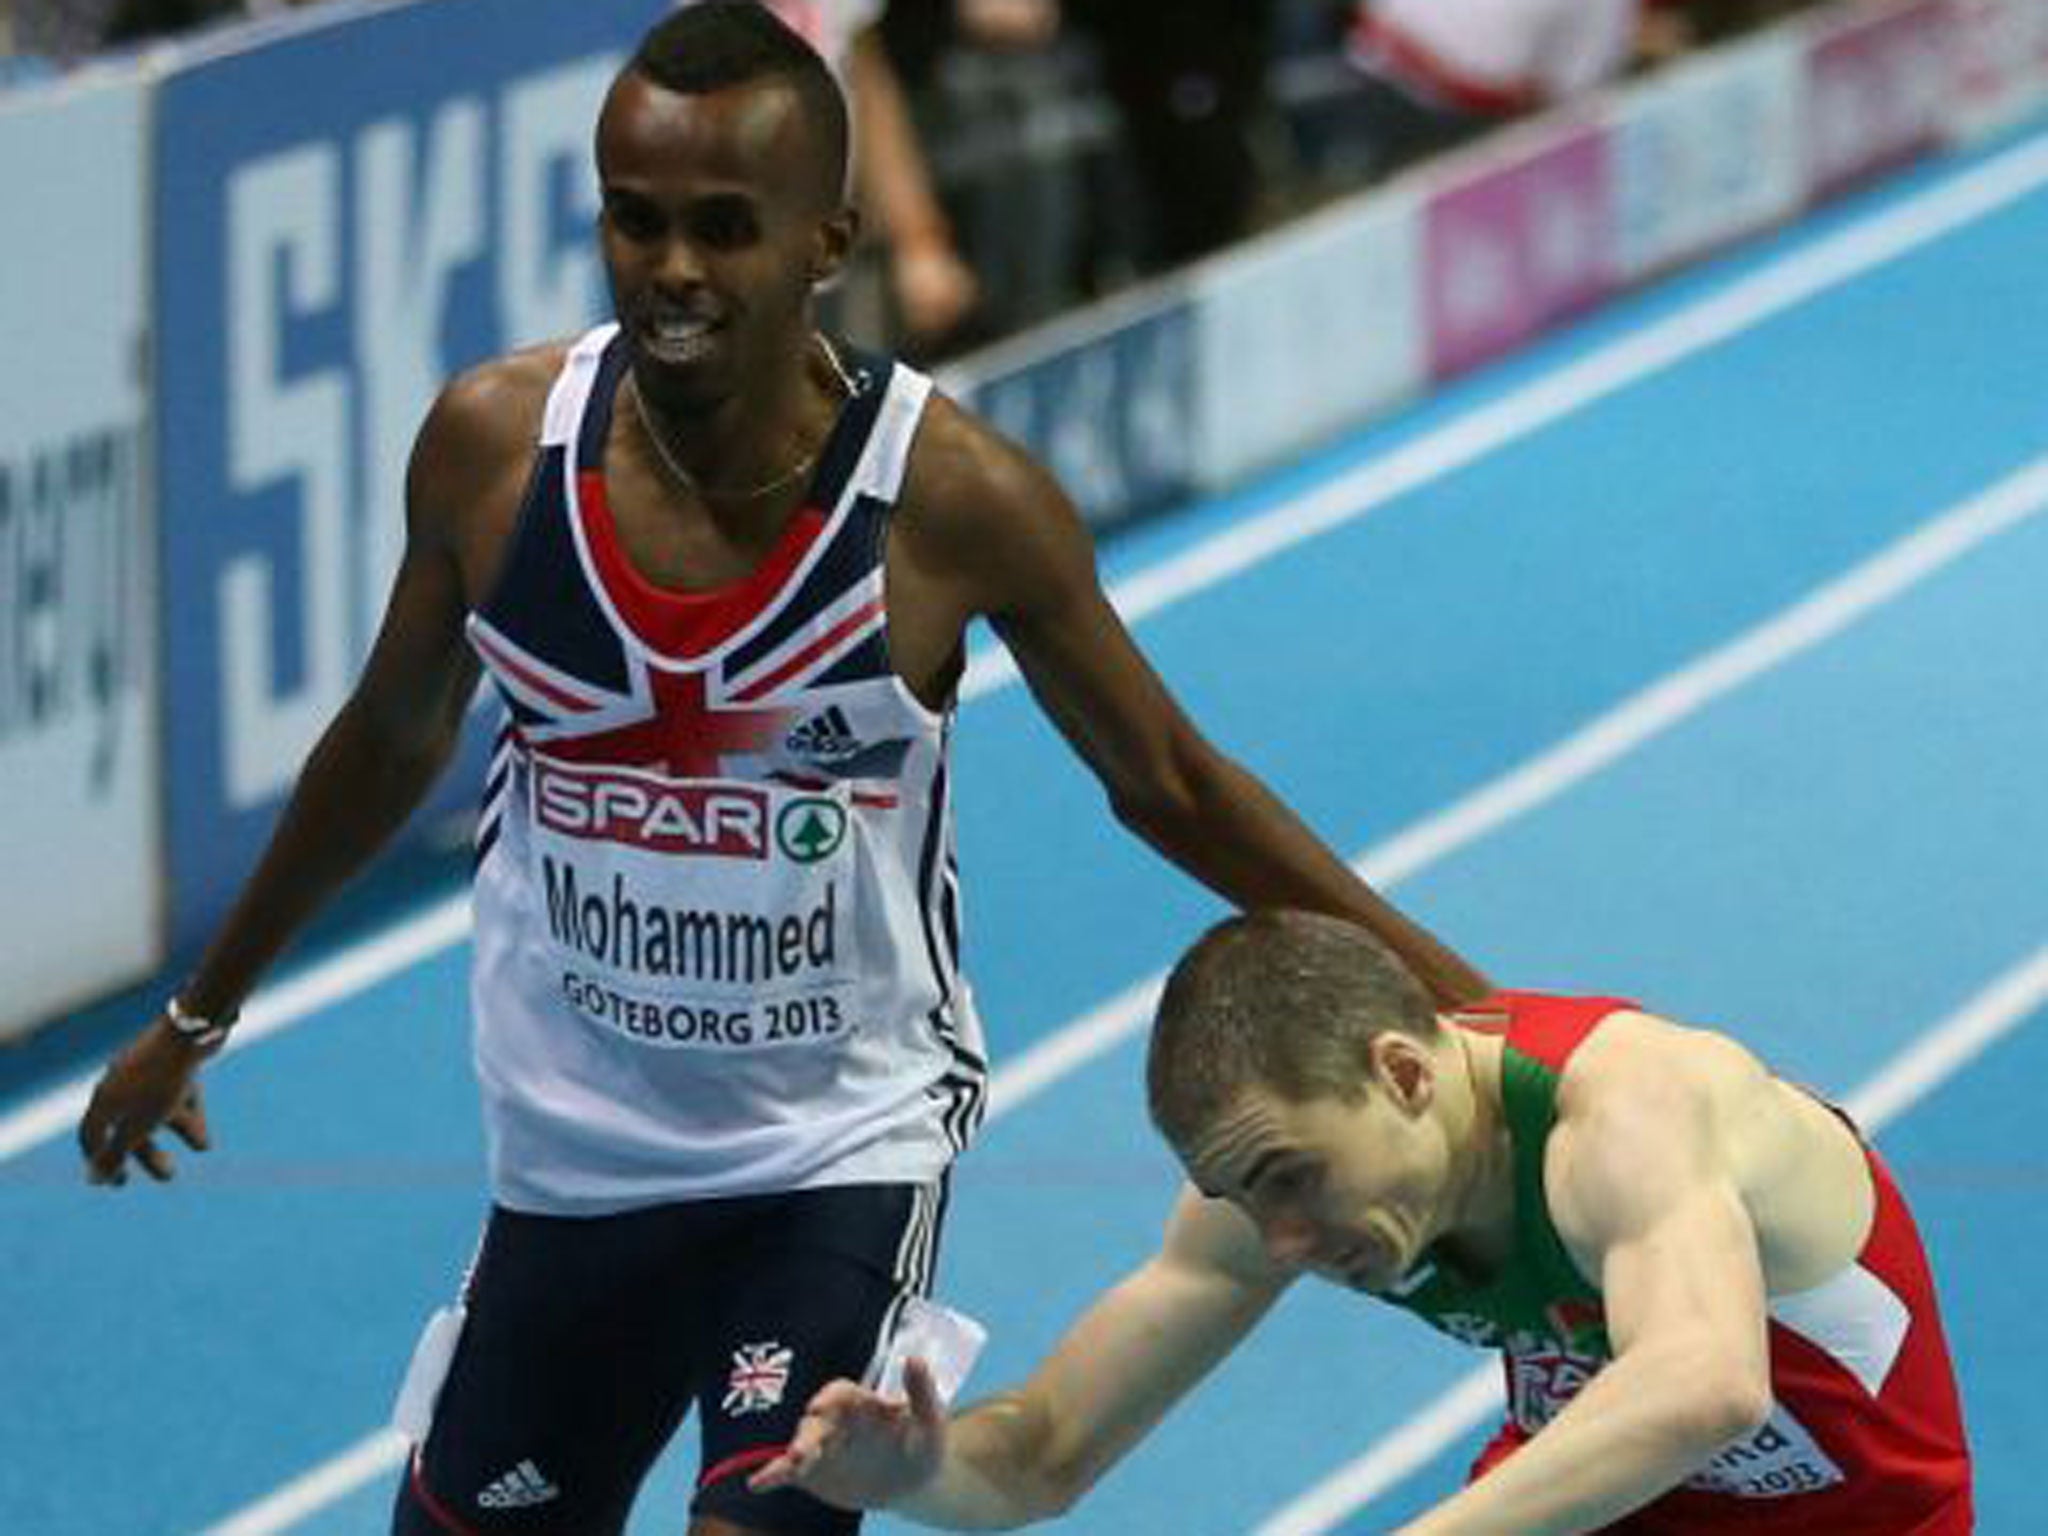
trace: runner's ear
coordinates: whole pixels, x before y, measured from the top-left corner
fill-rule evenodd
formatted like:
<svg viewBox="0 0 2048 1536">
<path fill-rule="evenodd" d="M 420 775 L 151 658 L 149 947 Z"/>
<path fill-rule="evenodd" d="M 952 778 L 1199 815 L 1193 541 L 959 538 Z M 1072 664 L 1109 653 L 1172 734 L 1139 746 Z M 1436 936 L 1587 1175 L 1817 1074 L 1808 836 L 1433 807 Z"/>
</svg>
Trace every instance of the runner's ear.
<svg viewBox="0 0 2048 1536">
<path fill-rule="evenodd" d="M 1418 1113 L 1428 1108 L 1434 1099 L 1435 1069 L 1429 1053 L 1420 1043 L 1398 1032 L 1386 1031 L 1373 1041 L 1370 1054 L 1374 1078 L 1399 1109 L 1409 1113 Z"/>
<path fill-rule="evenodd" d="M 814 288 L 835 280 L 843 270 L 856 242 L 859 230 L 859 210 L 846 205 L 820 220 L 814 230 L 808 268 L 809 281 Z"/>
</svg>

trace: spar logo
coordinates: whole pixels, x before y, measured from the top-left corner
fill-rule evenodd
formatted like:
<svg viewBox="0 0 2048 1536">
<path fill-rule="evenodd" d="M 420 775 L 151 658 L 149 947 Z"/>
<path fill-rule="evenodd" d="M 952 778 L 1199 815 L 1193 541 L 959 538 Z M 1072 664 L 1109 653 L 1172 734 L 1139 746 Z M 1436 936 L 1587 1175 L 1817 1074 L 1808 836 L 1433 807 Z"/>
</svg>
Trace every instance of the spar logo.
<svg viewBox="0 0 2048 1536">
<path fill-rule="evenodd" d="M 607 841 L 664 853 L 758 860 L 768 858 L 769 797 L 760 789 L 720 782 L 675 781 L 618 770 L 582 770 L 537 757 L 534 767 L 534 805 L 538 824 L 565 836 L 588 841 Z M 831 846 L 843 833 L 843 812 Z M 778 829 L 786 850 L 789 834 Z M 779 820 L 787 823 L 791 806 Z"/>
<path fill-rule="evenodd" d="M 837 851 L 844 839 L 847 821 L 845 809 L 833 800 L 815 797 L 806 797 L 790 801 L 776 817 L 776 838 L 781 851 L 793 861 L 803 864 L 817 863 Z"/>
</svg>

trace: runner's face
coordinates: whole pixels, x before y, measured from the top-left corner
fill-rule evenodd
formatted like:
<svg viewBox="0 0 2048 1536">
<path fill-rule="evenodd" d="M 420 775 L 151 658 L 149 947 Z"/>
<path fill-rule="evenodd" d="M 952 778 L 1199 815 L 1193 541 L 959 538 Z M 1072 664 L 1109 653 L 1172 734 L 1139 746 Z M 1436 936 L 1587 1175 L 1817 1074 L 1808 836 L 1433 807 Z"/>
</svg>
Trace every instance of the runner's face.
<svg viewBox="0 0 2048 1536">
<path fill-rule="evenodd" d="M 602 194 L 601 241 L 615 307 L 640 385 L 660 407 L 678 415 L 707 412 L 799 360 L 810 337 L 810 289 L 837 268 L 851 239 L 851 217 L 826 195 L 813 141 L 795 90 L 772 78 L 699 94 L 676 94 L 629 70 L 615 82 L 599 122 L 596 153 Z"/>
<path fill-rule="evenodd" d="M 1294 1104 L 1261 1089 L 1248 1090 L 1187 1159 L 1198 1187 L 1231 1200 L 1257 1224 L 1270 1257 L 1283 1268 L 1304 1270 L 1354 1290 L 1383 1293 L 1408 1273 L 1437 1235 L 1447 1182 L 1442 1147 L 1426 1108 L 1434 1093 L 1383 1087 L 1377 1082 L 1355 1102 L 1326 1097 Z"/>
</svg>

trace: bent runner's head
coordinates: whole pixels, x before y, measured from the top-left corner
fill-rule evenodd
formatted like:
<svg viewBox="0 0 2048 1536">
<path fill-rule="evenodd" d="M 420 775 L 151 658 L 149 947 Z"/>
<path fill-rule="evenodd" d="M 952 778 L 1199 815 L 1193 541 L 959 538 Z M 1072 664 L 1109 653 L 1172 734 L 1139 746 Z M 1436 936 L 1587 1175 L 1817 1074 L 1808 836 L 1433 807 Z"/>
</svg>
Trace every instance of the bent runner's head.
<svg viewBox="0 0 2048 1536">
<path fill-rule="evenodd" d="M 641 387 L 670 413 L 710 410 L 803 354 L 811 332 L 811 291 L 841 267 L 852 245 L 856 221 L 845 200 L 848 134 L 846 102 L 826 65 L 804 40 L 752 0 L 707 0 L 674 13 L 651 30 L 611 86 L 596 129 L 596 159 L 602 197 L 601 242 L 614 302 Z"/>
<path fill-rule="evenodd" d="M 1161 1001 L 1147 1060 L 1151 1116 L 1202 1191 L 1238 1204 L 1258 1226 L 1274 1259 L 1359 1289 L 1382 1291 L 1404 1275 L 1440 1230 L 1453 1182 L 1450 1141 L 1439 1121 L 1438 1085 L 1456 1053 L 1422 986 L 1375 937 L 1353 924 L 1307 912 L 1268 911 L 1230 919 L 1207 932 L 1174 968 Z"/>
</svg>

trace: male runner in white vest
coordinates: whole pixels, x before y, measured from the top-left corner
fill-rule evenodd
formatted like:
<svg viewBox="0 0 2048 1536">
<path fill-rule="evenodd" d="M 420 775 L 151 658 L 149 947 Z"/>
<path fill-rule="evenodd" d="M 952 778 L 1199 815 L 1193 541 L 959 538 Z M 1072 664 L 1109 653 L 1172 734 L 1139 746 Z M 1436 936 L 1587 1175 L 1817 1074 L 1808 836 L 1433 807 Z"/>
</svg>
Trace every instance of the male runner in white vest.
<svg viewBox="0 0 2048 1536">
<path fill-rule="evenodd" d="M 480 821 L 472 998 L 494 1204 L 439 1401 L 398 1496 L 397 1531 L 617 1532 L 646 1469 L 693 1405 L 703 1440 L 693 1536 L 850 1532 L 857 1520 L 796 1491 L 757 1494 L 745 1475 L 778 1454 L 814 1388 L 873 1368 L 907 1302 L 929 1286 L 949 1164 L 979 1124 L 987 1076 L 980 1028 L 960 973 L 947 751 L 968 623 L 988 617 L 1126 825 L 1234 903 L 1309 906 L 1375 926 L 1451 1003 L 1483 990 L 1474 972 L 1386 907 L 1254 780 L 1201 739 L 1136 650 L 1099 587 L 1084 527 L 1047 472 L 908 370 L 819 334 L 811 301 L 852 247 L 843 99 L 815 52 L 755 4 L 704 0 L 655 26 L 611 88 L 596 129 L 603 247 L 617 324 L 484 364 L 446 386 L 417 437 L 407 481 L 408 536 L 382 630 L 354 692 L 314 750 L 258 870 L 174 1002 L 109 1067 L 79 1131 L 92 1178 L 118 1184 L 131 1157 L 158 1179 L 171 1173 L 158 1128 L 206 1142 L 196 1078 L 269 961 L 409 815 L 447 759 L 482 669 L 506 709 Z"/>
</svg>

